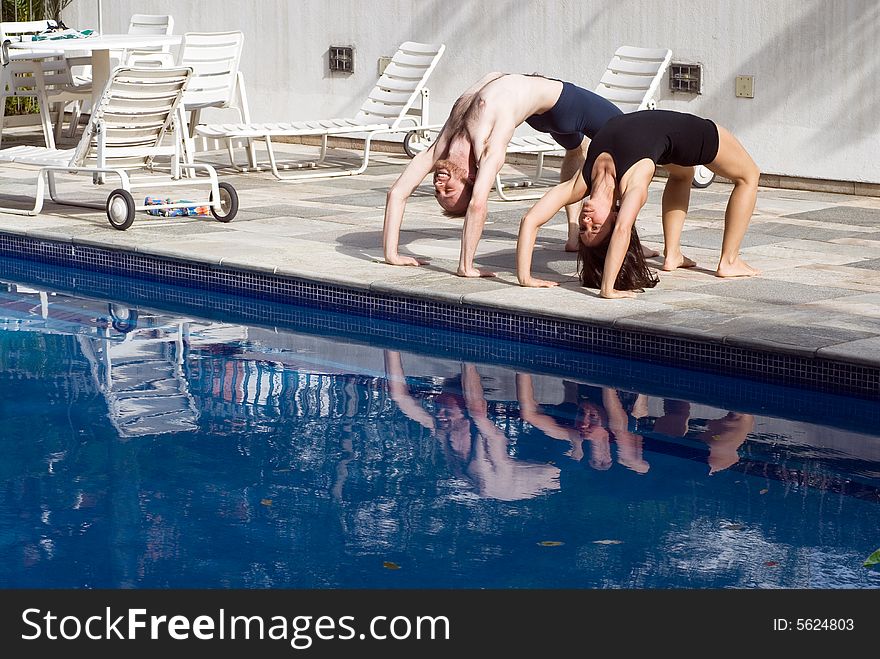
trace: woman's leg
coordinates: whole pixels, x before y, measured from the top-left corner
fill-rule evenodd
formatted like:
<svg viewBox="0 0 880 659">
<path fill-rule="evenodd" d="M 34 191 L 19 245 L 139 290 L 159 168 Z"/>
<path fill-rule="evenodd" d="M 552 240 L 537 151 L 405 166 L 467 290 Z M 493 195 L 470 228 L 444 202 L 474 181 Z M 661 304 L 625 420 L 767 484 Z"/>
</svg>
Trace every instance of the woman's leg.
<svg viewBox="0 0 880 659">
<path fill-rule="evenodd" d="M 758 275 L 760 271 L 748 265 L 739 257 L 739 250 L 755 207 L 760 170 L 745 149 L 731 133 L 719 125 L 719 148 L 717 156 L 707 167 L 717 174 L 731 180 L 734 186 L 725 211 L 725 222 L 720 260 L 715 274 L 720 277 L 737 277 Z"/>
<path fill-rule="evenodd" d="M 664 262 L 662 267 L 663 271 L 670 271 L 680 267 L 693 267 L 696 263 L 682 255 L 680 240 L 683 226 L 688 209 L 690 193 L 694 172 L 694 168 L 669 164 L 664 166 L 668 172 L 669 176 L 665 186 L 662 201 L 662 221 L 664 237 Z"/>
</svg>

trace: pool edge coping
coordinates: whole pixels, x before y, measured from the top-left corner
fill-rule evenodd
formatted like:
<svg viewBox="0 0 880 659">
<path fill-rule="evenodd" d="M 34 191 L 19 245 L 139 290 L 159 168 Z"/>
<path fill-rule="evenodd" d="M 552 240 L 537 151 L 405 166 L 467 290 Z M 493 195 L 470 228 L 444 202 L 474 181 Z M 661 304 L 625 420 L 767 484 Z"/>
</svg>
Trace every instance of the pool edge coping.
<svg viewBox="0 0 880 659">
<path fill-rule="evenodd" d="M 873 397 L 880 396 L 880 360 L 861 356 L 846 359 L 834 348 L 842 344 L 808 347 L 745 336 L 719 336 L 686 327 L 665 327 L 663 333 L 636 327 L 632 319 L 594 319 L 543 314 L 502 304 L 469 301 L 466 295 L 431 295 L 401 283 L 354 281 L 329 275 L 318 278 L 294 270 L 282 271 L 223 264 L 223 259 L 201 259 L 137 249 L 133 250 L 93 241 L 64 240 L 3 229 L 0 233 L 0 256 L 78 268 L 106 275 L 118 274 L 150 281 L 343 312 L 354 312 L 365 316 L 508 339 L 526 344 L 551 345 L 564 348 L 737 377 L 748 377 L 775 384 L 804 387 L 813 390 Z M 280 283 L 283 290 L 272 290 L 272 283 Z"/>
</svg>

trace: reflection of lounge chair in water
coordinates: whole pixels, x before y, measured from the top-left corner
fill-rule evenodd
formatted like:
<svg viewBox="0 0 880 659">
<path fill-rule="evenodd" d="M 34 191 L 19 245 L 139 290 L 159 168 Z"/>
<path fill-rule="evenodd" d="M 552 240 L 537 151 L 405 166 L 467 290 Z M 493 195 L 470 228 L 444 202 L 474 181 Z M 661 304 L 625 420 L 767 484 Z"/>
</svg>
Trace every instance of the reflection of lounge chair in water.
<svg viewBox="0 0 880 659">
<path fill-rule="evenodd" d="M 184 345 L 188 331 L 188 322 L 182 321 L 160 326 L 150 326 L 150 317 L 137 317 L 136 313 L 127 313 L 111 305 L 112 326 L 120 335 L 105 331 L 103 336 L 93 337 L 79 336 L 83 353 L 90 361 L 100 389 L 107 401 L 109 418 L 122 437 L 128 437 L 196 430 L 199 414 L 183 371 Z"/>
<path fill-rule="evenodd" d="M 75 336 L 85 357 L 89 361 L 95 382 L 107 401 L 109 418 L 122 437 L 196 430 L 199 415 L 184 372 L 184 344 L 189 342 L 190 321 L 141 314 L 125 305 L 114 304 L 80 296 L 34 289 L 10 283 L 0 293 L 3 329 Z"/>
<path fill-rule="evenodd" d="M 110 303 L 109 305 L 109 312 L 112 320 L 111 325 L 114 329 L 122 333 L 128 333 L 137 327 L 138 311 L 122 305 Z"/>
</svg>

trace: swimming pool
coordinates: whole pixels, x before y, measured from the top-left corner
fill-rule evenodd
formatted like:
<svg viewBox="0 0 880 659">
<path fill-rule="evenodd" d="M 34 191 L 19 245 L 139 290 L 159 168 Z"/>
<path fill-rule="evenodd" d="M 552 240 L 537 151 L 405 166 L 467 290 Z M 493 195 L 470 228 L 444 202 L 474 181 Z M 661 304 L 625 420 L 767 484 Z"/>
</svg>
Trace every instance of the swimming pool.
<svg viewBox="0 0 880 659">
<path fill-rule="evenodd" d="M 265 306 L 261 323 L 241 311 L 252 303 L 209 293 L 116 280 L 112 296 L 84 289 L 82 272 L 42 266 L 36 278 L 20 271 L 0 284 L 0 371 L 4 458 L 0 480 L 0 587 L 17 588 L 878 588 L 880 573 L 862 564 L 880 545 L 880 423 L 876 401 L 843 397 L 596 356 L 281 305 Z"/>
</svg>

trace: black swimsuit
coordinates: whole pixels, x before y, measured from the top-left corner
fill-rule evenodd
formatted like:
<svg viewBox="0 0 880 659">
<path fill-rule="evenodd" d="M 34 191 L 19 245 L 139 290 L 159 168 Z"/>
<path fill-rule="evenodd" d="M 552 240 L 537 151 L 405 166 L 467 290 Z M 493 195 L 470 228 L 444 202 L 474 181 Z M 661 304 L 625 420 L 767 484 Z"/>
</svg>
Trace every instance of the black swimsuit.
<svg viewBox="0 0 880 659">
<path fill-rule="evenodd" d="M 586 136 L 592 139 L 610 118 L 623 114 L 621 110 L 610 101 L 597 94 L 567 82 L 562 81 L 563 88 L 558 100 L 551 109 L 543 113 L 532 115 L 525 120 L 527 124 L 537 131 L 548 133 L 562 146 L 568 150 L 577 148 Z"/>
<path fill-rule="evenodd" d="M 714 122 L 691 114 L 666 110 L 644 110 L 614 117 L 595 135 L 590 144 L 583 170 L 583 175 L 589 191 L 592 184 L 592 171 L 596 159 L 603 151 L 611 156 L 615 164 L 618 186 L 623 175 L 638 161 L 647 158 L 658 165 L 673 164 L 683 166 L 705 165 L 713 161 L 717 155 L 719 146 L 719 136 L 717 127 Z"/>
</svg>

